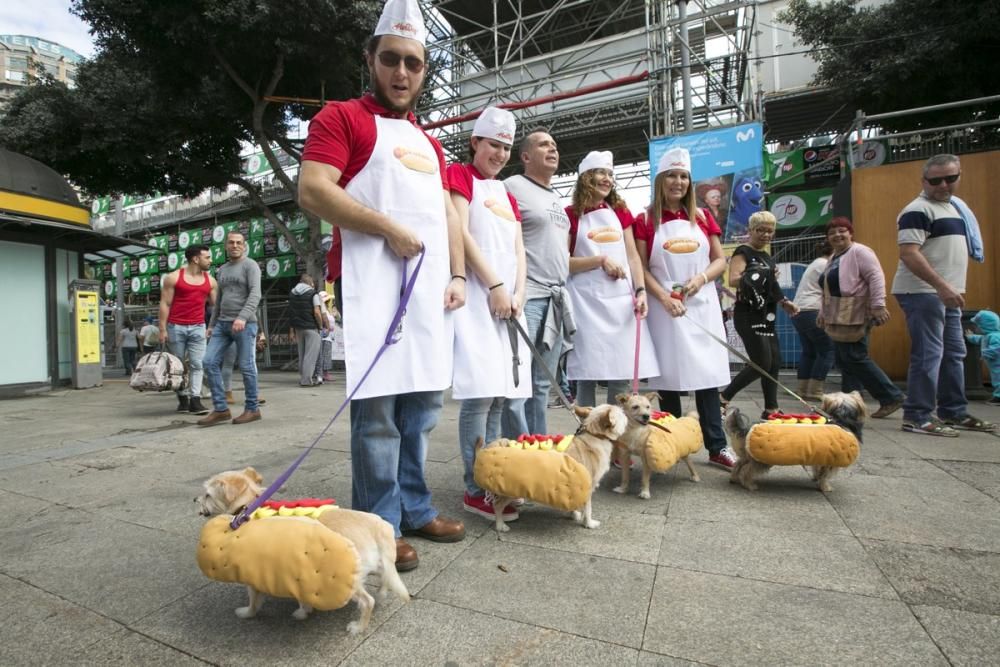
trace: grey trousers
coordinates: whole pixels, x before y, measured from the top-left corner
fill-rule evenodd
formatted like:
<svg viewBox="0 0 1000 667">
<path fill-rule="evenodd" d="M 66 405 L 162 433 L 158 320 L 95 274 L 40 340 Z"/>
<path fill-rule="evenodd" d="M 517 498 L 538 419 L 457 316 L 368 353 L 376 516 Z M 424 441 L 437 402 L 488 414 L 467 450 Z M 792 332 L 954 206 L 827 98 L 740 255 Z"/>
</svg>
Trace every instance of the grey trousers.
<svg viewBox="0 0 1000 667">
<path fill-rule="evenodd" d="M 295 328 L 296 333 L 300 378 L 299 385 L 312 385 L 313 374 L 321 347 L 321 335 L 317 329 L 309 329 Z"/>
</svg>

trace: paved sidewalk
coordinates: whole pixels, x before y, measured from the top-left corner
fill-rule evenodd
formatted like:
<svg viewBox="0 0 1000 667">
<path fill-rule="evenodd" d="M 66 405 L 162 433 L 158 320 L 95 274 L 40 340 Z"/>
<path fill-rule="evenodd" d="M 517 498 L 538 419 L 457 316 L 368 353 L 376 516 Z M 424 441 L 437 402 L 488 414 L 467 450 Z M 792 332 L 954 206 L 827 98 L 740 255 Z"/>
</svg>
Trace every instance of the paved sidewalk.
<svg viewBox="0 0 1000 667">
<path fill-rule="evenodd" d="M 301 389 L 293 373 L 264 373 L 261 383 L 263 422 L 198 430 L 194 417 L 175 414 L 173 395 L 138 395 L 117 379 L 103 387 L 0 402 L 0 499 L 6 511 L 0 534 L 0 665 L 57 664 L 408 665 L 585 665 L 782 664 L 979 665 L 1000 663 L 1000 437 L 969 432 L 954 440 L 902 433 L 899 415 L 870 423 L 859 463 L 833 479 L 834 492 L 824 497 L 799 468 L 776 469 L 754 494 L 729 484 L 725 472 L 708 466 L 704 450 L 695 456 L 702 483 L 692 484 L 679 470 L 654 478 L 651 500 L 639 500 L 636 475 L 631 496 L 613 494 L 613 470 L 595 496 L 594 511 L 602 526 L 590 532 L 544 507 L 529 507 L 500 539 L 481 518 L 463 512 L 456 402 L 447 402 L 430 451 L 427 475 L 442 513 L 465 519 L 469 537 L 456 545 L 413 540 L 422 564 L 402 577 L 415 598 L 378 604 L 368 633 L 352 639 L 345 628 L 357 613 L 354 605 L 296 622 L 291 600 L 268 600 L 256 620 L 238 620 L 232 610 L 246 603 L 243 587 L 207 580 L 193 558 L 201 524 L 192 501 L 204 479 L 221 470 L 253 465 L 270 481 L 318 432 L 343 398 L 343 382 Z M 347 417 L 335 425 L 289 483 L 284 497 L 332 496 L 347 506 L 351 498 Z M 563 410 L 551 409 L 549 430 L 571 432 L 572 418 Z M 735 404 L 759 413 L 761 396 L 745 390 Z M 978 404 L 972 410 L 983 418 L 1000 422 L 1000 409 Z"/>
</svg>

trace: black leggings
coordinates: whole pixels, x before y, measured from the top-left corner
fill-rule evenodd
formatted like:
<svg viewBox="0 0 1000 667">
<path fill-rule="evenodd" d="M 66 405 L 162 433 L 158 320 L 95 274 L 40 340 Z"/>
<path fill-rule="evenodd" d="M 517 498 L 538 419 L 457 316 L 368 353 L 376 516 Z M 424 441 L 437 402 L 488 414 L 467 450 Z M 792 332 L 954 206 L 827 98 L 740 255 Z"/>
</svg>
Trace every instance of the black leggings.
<svg viewBox="0 0 1000 667">
<path fill-rule="evenodd" d="M 780 348 L 773 321 L 767 321 L 765 315 L 754 311 L 743 311 L 737 307 L 734 313 L 734 326 L 743 343 L 749 358 L 766 371 L 773 377 L 777 378 L 780 364 Z M 760 377 L 766 410 L 778 410 L 777 387 L 775 382 L 763 376 L 751 366 L 747 365 L 742 370 L 721 393 L 724 400 L 729 401 L 740 391 Z"/>
<path fill-rule="evenodd" d="M 705 446 L 710 454 L 716 454 L 727 446 L 726 437 L 722 425 L 720 401 L 718 392 L 716 388 L 695 390 L 695 401 L 703 436 Z M 660 390 L 659 395 L 660 409 L 678 417 L 684 416 L 682 412 L 682 395 L 688 392 Z"/>
</svg>

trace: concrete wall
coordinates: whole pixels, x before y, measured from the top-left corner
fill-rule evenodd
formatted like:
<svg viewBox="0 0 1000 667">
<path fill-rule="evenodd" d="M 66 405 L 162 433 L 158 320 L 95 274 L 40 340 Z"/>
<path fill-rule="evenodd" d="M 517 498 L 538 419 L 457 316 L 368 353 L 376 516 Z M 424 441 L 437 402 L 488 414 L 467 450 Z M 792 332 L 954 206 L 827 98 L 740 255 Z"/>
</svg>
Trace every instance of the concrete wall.
<svg viewBox="0 0 1000 667">
<path fill-rule="evenodd" d="M 0 285 L 4 286 L 0 294 L 0 310 L 5 316 L 5 323 L 0 329 L 0 385 L 27 383 L 49 383 L 48 358 L 48 337 L 46 327 L 46 290 L 44 250 L 43 246 L 0 241 Z"/>
</svg>

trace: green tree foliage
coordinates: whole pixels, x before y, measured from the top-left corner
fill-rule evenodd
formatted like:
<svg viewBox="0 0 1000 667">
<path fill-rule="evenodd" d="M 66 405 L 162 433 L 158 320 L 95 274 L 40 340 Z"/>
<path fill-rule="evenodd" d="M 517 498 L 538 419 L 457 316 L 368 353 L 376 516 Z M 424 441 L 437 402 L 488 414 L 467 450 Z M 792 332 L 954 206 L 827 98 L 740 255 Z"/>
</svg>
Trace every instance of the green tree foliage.
<svg viewBox="0 0 1000 667">
<path fill-rule="evenodd" d="M 974 0 L 896 0 L 863 6 L 856 0 L 836 0 L 825 2 L 792 0 L 779 19 L 794 26 L 796 36 L 807 45 L 816 49 L 813 58 L 820 62 L 816 82 L 839 90 L 853 106 L 870 114 L 907 109 L 997 94 L 1000 90 L 1000 69 L 993 65 L 1000 53 L 1000 2 Z M 885 126 L 930 126 L 969 121 L 975 113 L 966 108 L 887 122 Z M 995 118 L 997 106 L 988 110 Z M 987 113 L 984 106 L 978 113 Z"/>
<path fill-rule="evenodd" d="M 271 148 L 276 145 L 298 160 L 301 147 L 288 139 L 291 126 L 319 111 L 316 107 L 276 104 L 265 99 L 275 96 L 336 99 L 352 98 L 362 92 L 366 77 L 361 51 L 375 24 L 383 3 L 379 0 L 286 0 L 280 3 L 255 0 L 200 0 L 194 3 L 157 0 L 74 0 L 71 9 L 92 27 L 97 55 L 79 65 L 75 89 L 51 80 L 27 87 L 11 101 L 0 128 L 0 144 L 42 161 L 65 174 L 89 194 L 168 192 L 191 196 L 207 188 L 238 184 L 248 192 L 257 209 L 276 225 L 315 275 L 321 263 L 318 220 L 310 216 L 311 248 L 303 248 L 265 204 L 257 186 L 243 178 L 239 155 L 245 141 L 259 145 L 294 202 L 298 191 Z"/>
</svg>

